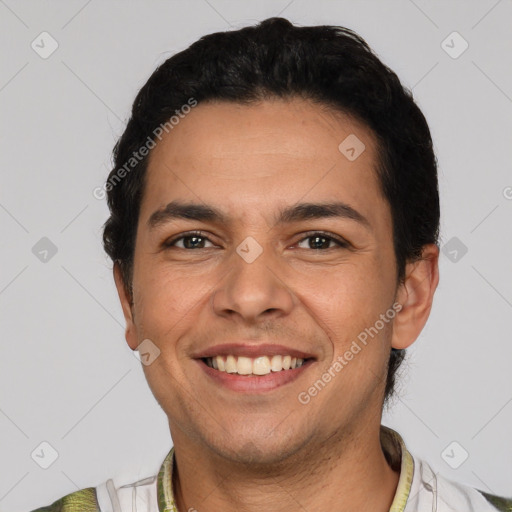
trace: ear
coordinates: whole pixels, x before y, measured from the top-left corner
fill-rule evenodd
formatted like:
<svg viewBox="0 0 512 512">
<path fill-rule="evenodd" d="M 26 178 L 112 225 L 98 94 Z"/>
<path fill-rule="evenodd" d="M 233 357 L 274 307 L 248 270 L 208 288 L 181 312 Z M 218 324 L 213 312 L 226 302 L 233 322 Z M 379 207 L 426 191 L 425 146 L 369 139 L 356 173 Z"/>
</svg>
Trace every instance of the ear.
<svg viewBox="0 0 512 512">
<path fill-rule="evenodd" d="M 115 262 L 113 269 L 114 279 L 118 294 L 121 304 L 126 324 L 125 333 L 125 338 L 129 346 L 133 351 L 138 347 L 138 341 L 137 330 L 134 321 L 134 317 L 132 308 L 133 306 L 131 297 L 122 276 L 121 268 L 118 262 Z"/>
<path fill-rule="evenodd" d="M 439 257 L 439 247 L 434 244 L 428 244 L 423 247 L 422 259 L 407 264 L 405 281 L 397 291 L 396 301 L 402 305 L 402 309 L 396 315 L 393 324 L 392 347 L 396 349 L 404 349 L 410 346 L 416 340 L 423 328 L 430 314 L 433 298 L 439 279 L 438 261 Z"/>
</svg>

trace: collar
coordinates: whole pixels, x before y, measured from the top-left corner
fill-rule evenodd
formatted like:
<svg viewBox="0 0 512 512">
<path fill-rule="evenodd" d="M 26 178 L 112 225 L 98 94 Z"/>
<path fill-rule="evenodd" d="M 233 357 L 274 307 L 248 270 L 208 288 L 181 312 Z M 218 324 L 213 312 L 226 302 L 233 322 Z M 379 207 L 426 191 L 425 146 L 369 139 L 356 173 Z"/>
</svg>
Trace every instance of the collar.
<svg viewBox="0 0 512 512">
<path fill-rule="evenodd" d="M 404 512 L 410 494 L 414 473 L 414 460 L 411 454 L 407 449 L 404 441 L 400 435 L 395 431 L 381 424 L 380 433 L 381 444 L 387 460 L 391 467 L 396 470 L 400 469 L 400 475 L 399 480 L 393 501 L 389 512 Z"/>
<path fill-rule="evenodd" d="M 381 425 L 380 430 L 380 437 L 381 443 L 386 459 L 392 468 L 396 470 L 400 467 L 400 476 L 395 495 L 389 512 L 404 512 L 411 488 L 414 472 L 414 461 L 401 436 L 395 431 L 385 426 Z M 157 495 L 159 512 L 179 512 L 175 502 L 172 485 L 172 476 L 176 463 L 174 455 L 174 447 L 172 447 L 163 462 L 159 471 L 157 482 Z"/>
</svg>

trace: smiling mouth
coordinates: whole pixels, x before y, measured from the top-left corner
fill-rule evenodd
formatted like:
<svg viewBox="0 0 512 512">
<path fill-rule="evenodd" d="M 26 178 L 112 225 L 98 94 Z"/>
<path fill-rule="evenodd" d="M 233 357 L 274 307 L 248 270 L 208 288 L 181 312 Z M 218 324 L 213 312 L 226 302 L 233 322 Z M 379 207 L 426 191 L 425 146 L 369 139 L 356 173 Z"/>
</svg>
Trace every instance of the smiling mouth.
<svg viewBox="0 0 512 512">
<path fill-rule="evenodd" d="M 293 370 L 302 366 L 313 360 L 313 358 L 309 358 L 305 359 L 293 357 L 289 355 L 260 356 L 253 358 L 242 356 L 226 355 L 228 356 L 218 356 L 202 358 L 201 360 L 209 367 L 221 372 L 245 376 L 260 376 L 286 371 Z"/>
</svg>

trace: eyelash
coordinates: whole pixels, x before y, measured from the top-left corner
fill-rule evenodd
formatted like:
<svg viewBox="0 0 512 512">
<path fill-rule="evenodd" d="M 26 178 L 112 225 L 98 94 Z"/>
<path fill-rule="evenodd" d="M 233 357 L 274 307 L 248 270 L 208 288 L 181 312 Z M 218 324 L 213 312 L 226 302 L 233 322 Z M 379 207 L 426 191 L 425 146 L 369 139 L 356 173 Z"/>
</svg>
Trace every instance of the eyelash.
<svg viewBox="0 0 512 512">
<path fill-rule="evenodd" d="M 334 242 L 338 245 L 338 248 L 349 248 L 349 243 L 342 239 L 332 234 L 319 231 L 306 232 L 304 237 L 300 239 L 297 243 L 303 242 L 305 240 L 318 236 Z M 164 248 L 169 248 L 174 247 L 177 241 L 187 238 L 198 237 L 205 239 L 213 243 L 202 231 L 191 231 L 168 240 L 163 243 Z M 329 251 L 335 247 L 331 247 L 326 249 L 310 249 L 310 250 L 322 252 Z M 196 249 L 178 248 L 191 251 Z"/>
</svg>

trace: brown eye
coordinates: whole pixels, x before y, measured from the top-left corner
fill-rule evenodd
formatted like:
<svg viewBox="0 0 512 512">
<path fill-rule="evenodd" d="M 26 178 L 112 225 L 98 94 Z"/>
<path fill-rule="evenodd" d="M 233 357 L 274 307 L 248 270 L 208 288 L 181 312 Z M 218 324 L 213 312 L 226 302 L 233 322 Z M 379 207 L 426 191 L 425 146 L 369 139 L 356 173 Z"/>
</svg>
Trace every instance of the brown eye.
<svg viewBox="0 0 512 512">
<path fill-rule="evenodd" d="M 188 234 L 182 235 L 165 242 L 164 245 L 166 248 L 171 247 L 177 247 L 181 249 L 200 249 L 209 248 L 204 246 L 206 241 L 212 243 L 209 239 L 200 232 L 194 232 Z M 182 246 L 177 244 L 182 241 L 183 241 Z"/>
<path fill-rule="evenodd" d="M 329 245 L 332 243 L 336 244 L 339 248 L 347 248 L 349 244 L 346 242 L 336 237 L 332 236 L 319 232 L 315 232 L 302 239 L 298 243 L 298 245 L 303 242 L 309 240 L 308 247 L 299 247 L 302 248 L 318 250 L 326 250 L 334 248 Z"/>
</svg>

